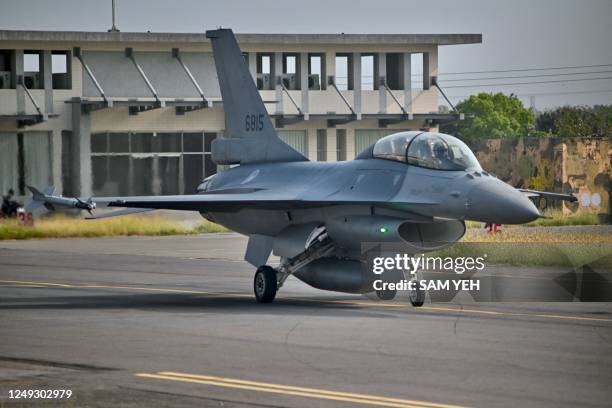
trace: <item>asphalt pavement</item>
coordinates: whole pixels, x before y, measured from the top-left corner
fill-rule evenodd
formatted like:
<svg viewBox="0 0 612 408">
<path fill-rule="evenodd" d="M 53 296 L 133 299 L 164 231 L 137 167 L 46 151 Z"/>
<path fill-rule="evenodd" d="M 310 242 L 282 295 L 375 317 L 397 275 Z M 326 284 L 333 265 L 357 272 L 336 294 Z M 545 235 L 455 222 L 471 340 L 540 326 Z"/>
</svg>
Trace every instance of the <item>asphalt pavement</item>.
<svg viewBox="0 0 612 408">
<path fill-rule="evenodd" d="M 318 291 L 290 277 L 273 304 L 256 304 L 252 292 L 253 269 L 242 260 L 246 239 L 235 234 L 209 234 L 185 237 L 147 237 L 10 241 L 0 241 L 0 406 L 114 406 L 119 407 L 184 406 L 339 407 L 362 406 L 425 407 L 471 406 L 476 407 L 609 407 L 612 394 L 612 303 L 474 303 L 459 297 L 452 303 L 427 303 L 421 308 L 413 308 L 402 293 L 393 301 L 378 302 L 367 296 Z M 17 390 L 71 390 L 71 398 L 56 399 L 8 398 Z"/>
</svg>

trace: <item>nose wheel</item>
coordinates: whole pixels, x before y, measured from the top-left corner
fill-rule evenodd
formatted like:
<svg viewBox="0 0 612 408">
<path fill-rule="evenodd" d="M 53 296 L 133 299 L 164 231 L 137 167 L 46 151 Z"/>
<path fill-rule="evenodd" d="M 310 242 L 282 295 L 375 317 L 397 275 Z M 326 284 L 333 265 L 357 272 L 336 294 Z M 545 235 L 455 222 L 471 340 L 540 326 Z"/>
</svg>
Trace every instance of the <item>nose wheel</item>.
<svg viewBox="0 0 612 408">
<path fill-rule="evenodd" d="M 416 289 L 409 291 L 409 299 L 411 304 L 415 307 L 419 307 L 423 306 L 425 299 L 425 291 L 422 290 L 418 288 L 414 288 Z"/>
<path fill-rule="evenodd" d="M 263 265 L 257 269 L 254 278 L 254 291 L 256 299 L 259 303 L 270 303 L 274 300 L 278 287 L 277 273 L 275 269 L 267 265 Z"/>
<path fill-rule="evenodd" d="M 426 291 L 421 288 L 419 283 L 423 280 L 423 276 L 421 271 L 417 271 L 413 278 L 411 282 L 415 288 L 409 291 L 409 300 L 412 306 L 416 307 L 420 307 L 424 305 L 426 295 Z"/>
</svg>

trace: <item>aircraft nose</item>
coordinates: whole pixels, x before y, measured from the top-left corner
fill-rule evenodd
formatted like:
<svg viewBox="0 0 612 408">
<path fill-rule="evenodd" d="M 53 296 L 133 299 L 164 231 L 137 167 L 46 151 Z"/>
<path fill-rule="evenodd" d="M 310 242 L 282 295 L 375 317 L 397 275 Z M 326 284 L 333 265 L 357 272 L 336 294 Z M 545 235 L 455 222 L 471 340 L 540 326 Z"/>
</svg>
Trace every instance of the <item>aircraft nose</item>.
<svg viewBox="0 0 612 408">
<path fill-rule="evenodd" d="M 540 215 L 539 211 L 531 201 L 519 191 L 498 179 L 486 181 L 478 185 L 471 190 L 468 195 L 467 209 L 467 218 L 478 221 L 502 224 L 520 224 L 529 222 L 537 219 Z"/>
</svg>

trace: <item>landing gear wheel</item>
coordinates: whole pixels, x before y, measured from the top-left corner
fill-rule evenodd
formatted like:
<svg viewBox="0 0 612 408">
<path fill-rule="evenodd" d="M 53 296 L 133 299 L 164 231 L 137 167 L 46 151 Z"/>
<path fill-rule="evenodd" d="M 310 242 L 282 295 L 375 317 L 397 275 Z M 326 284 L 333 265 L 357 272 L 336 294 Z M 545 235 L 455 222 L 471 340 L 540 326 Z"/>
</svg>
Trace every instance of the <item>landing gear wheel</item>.
<svg viewBox="0 0 612 408">
<path fill-rule="evenodd" d="M 425 291 L 417 287 L 413 290 L 409 290 L 409 299 L 411 304 L 415 307 L 419 307 L 423 306 L 425 299 Z"/>
<path fill-rule="evenodd" d="M 277 274 L 275 269 L 267 265 L 263 265 L 257 269 L 254 278 L 254 291 L 256 299 L 259 303 L 270 303 L 274 300 L 278 287 Z"/>
<path fill-rule="evenodd" d="M 376 296 L 381 300 L 393 300 L 397 294 L 397 290 L 393 289 L 393 290 L 386 289 L 388 290 L 376 290 Z"/>
</svg>

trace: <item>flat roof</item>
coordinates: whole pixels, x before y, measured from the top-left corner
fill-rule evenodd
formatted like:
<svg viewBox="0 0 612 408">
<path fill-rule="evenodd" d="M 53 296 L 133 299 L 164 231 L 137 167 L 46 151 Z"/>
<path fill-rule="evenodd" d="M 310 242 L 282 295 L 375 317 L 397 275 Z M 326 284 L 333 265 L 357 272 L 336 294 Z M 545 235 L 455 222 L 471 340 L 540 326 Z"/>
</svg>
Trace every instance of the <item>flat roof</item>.
<svg viewBox="0 0 612 408">
<path fill-rule="evenodd" d="M 344 44 L 355 45 L 360 44 L 371 45 L 382 44 L 400 45 L 423 44 L 452 45 L 461 44 L 473 44 L 482 42 L 482 34 L 343 34 L 289 34 L 237 33 L 236 36 L 239 43 L 266 44 Z M 71 42 L 127 42 L 131 43 L 146 42 L 189 43 L 197 43 L 208 42 L 204 32 L 200 33 L 115 32 L 54 31 L 10 30 L 0 30 L 0 41 Z"/>
</svg>

